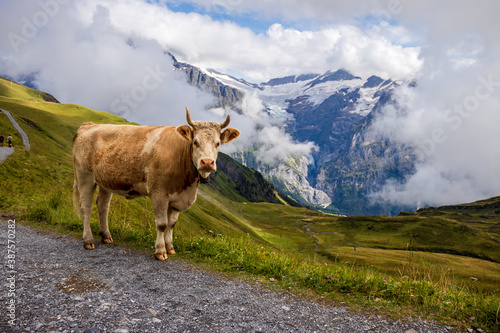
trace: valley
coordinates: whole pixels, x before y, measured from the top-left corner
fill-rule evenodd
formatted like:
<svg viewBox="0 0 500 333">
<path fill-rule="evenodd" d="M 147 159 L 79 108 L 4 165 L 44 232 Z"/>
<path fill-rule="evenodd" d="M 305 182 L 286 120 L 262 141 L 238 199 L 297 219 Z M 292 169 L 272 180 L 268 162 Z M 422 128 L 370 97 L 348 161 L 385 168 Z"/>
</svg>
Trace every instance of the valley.
<svg viewBox="0 0 500 333">
<path fill-rule="evenodd" d="M 371 266 L 382 272 L 393 274 L 401 274 L 410 268 L 416 274 L 428 274 L 430 279 L 437 282 L 441 279 L 443 272 L 464 284 L 470 283 L 472 277 L 482 276 L 475 284 L 483 290 L 498 292 L 500 284 L 500 248 L 498 228 L 500 224 L 500 215 L 497 207 L 490 210 L 491 215 L 484 215 L 482 208 L 464 215 L 449 210 L 445 207 L 404 214 L 395 217 L 371 216 L 338 217 L 311 211 L 284 206 L 277 206 L 265 203 L 229 203 L 225 206 L 245 221 L 255 233 L 280 251 L 312 255 L 324 262 L 336 262 L 347 263 L 358 266 Z M 500 206 L 500 197 L 486 201 Z M 219 197 L 217 202 L 225 202 L 225 198 Z"/>
</svg>

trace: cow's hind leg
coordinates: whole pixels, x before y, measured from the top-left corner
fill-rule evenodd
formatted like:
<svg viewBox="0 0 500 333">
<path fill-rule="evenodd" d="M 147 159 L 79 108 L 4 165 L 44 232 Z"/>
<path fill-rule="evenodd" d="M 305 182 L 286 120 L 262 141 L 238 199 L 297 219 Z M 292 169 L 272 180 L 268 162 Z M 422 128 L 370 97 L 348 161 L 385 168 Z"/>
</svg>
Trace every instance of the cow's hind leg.
<svg viewBox="0 0 500 333">
<path fill-rule="evenodd" d="M 167 254 L 171 255 L 176 253 L 173 246 L 173 229 L 178 219 L 180 212 L 169 207 L 168 210 L 168 224 L 164 234 L 166 247 Z"/>
<path fill-rule="evenodd" d="M 102 242 L 108 244 L 113 242 L 113 240 L 109 230 L 108 223 L 108 215 L 110 203 L 112 197 L 112 193 L 105 189 L 100 186 L 96 201 L 97 208 L 99 213 L 100 227 L 100 234 L 102 238 Z"/>
<path fill-rule="evenodd" d="M 90 224 L 91 214 L 94 194 L 96 186 L 94 182 L 93 175 L 89 174 L 80 173 L 77 178 L 78 180 L 78 188 L 80 195 L 80 204 L 81 214 L 83 219 L 84 227 L 83 234 L 84 248 L 90 250 L 95 248 L 93 237 Z"/>
<path fill-rule="evenodd" d="M 157 230 L 157 236 L 155 246 L 155 255 L 156 259 L 160 260 L 164 260 L 168 258 L 167 252 L 165 246 L 165 240 L 164 235 L 166 230 L 168 226 L 168 216 L 167 211 L 169 202 L 166 197 L 156 196 L 151 198 L 152 199 L 155 216 L 155 222 Z"/>
</svg>

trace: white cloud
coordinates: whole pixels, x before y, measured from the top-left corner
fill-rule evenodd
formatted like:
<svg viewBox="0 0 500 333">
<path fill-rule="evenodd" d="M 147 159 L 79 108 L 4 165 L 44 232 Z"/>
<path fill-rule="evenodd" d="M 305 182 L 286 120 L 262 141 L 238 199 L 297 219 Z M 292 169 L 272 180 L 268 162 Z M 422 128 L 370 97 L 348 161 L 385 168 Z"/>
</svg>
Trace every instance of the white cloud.
<svg viewBox="0 0 500 333">
<path fill-rule="evenodd" d="M 109 10 L 109 28 L 126 36 L 133 36 L 155 41 L 163 48 L 173 52 L 182 60 L 206 68 L 213 68 L 241 75 L 258 82 L 267 80 L 274 77 L 313 72 L 322 73 L 332 69 L 346 68 L 355 74 L 365 77 L 375 74 L 386 77 L 398 78 L 412 76 L 420 68 L 419 48 L 412 47 L 404 48 L 391 42 L 392 36 L 384 37 L 388 30 L 401 31 L 399 27 L 385 27 L 383 32 L 377 31 L 373 25 L 369 31 L 364 31 L 351 25 L 325 25 L 309 31 L 283 27 L 280 23 L 271 25 L 266 34 L 257 34 L 232 22 L 213 20 L 210 16 L 191 13 L 172 12 L 167 7 L 138 0 L 92 0 L 68 4 L 65 0 L 44 0 L 39 3 L 57 3 L 60 9 L 55 17 L 51 17 L 48 23 L 39 29 L 40 33 L 31 42 L 42 39 L 48 33 L 69 38 L 80 32 L 74 29 L 79 24 L 96 27 L 94 13 L 99 5 Z M 11 0 L 1 6 L 11 6 L 9 17 L 5 22 L 5 28 L 20 25 L 20 18 L 25 16 L 30 18 L 33 14 Z M 215 4 L 224 5 L 234 9 L 246 6 L 247 2 L 224 1 L 220 2 L 205 2 L 207 6 Z M 71 13 L 72 17 L 63 31 L 54 31 L 55 22 Z M 284 4 L 278 1 L 273 6 L 269 2 L 265 4 L 277 9 Z M 307 9 L 303 14 L 312 13 L 315 6 L 305 5 Z"/>
<path fill-rule="evenodd" d="M 500 115 L 500 73 L 484 68 L 467 67 L 450 71 L 446 76 L 436 75 L 431 79 L 421 79 L 416 88 L 402 87 L 396 94 L 399 107 L 387 106 L 383 111 L 383 115 L 375 121 L 373 128 L 383 135 L 416 148 L 416 172 L 402 184 L 389 181 L 380 192 L 372 194 L 374 198 L 410 205 L 440 205 L 467 202 L 498 195 L 500 191 L 500 179 L 497 174 L 500 169 L 500 156 L 498 152 Z M 456 81 L 466 83 L 457 86 Z"/>
<path fill-rule="evenodd" d="M 256 158 L 264 163 L 273 164 L 278 161 L 282 161 L 291 156 L 309 156 L 313 150 L 317 148 L 314 143 L 310 142 L 302 143 L 296 143 L 289 134 L 285 133 L 284 129 L 274 126 L 265 126 L 262 130 L 256 131 L 255 138 L 256 146 L 259 148 L 256 152 Z"/>
<path fill-rule="evenodd" d="M 133 0 L 94 0 L 79 4 L 79 11 L 89 18 L 96 4 L 101 4 L 111 9 L 111 22 L 119 31 L 155 40 L 163 47 L 172 51 L 182 60 L 202 67 L 237 73 L 258 82 L 285 75 L 316 72 L 322 73 L 332 69 L 347 68 L 355 74 L 367 77 L 374 74 L 396 78 L 411 76 L 417 71 L 420 65 L 418 58 L 419 49 L 412 47 L 406 48 L 393 44 L 381 34 L 374 30 L 366 32 L 350 25 L 342 25 L 336 28 L 326 26 L 310 31 L 284 27 L 278 23 L 271 25 L 266 34 L 257 34 L 230 21 L 219 22 L 204 14 L 171 12 L 168 8 Z M 237 8 L 244 3 L 236 5 L 235 1 L 219 2 L 208 1 L 202 4 L 208 6 L 216 4 Z"/>
<path fill-rule="evenodd" d="M 298 21 L 305 20 L 313 20 L 322 22 L 328 20 L 340 20 L 344 22 L 354 22 L 353 13 L 355 14 L 359 12 L 364 13 L 381 6 L 379 1 L 342 1 L 320 0 L 311 1 L 303 0 L 255 0 L 251 1 L 237 0 L 189 0 L 181 2 L 193 3 L 215 11 L 224 10 L 230 13 L 237 14 L 252 14 L 264 17 L 270 19 L 278 17 L 288 20 Z M 178 0 L 164 0 L 166 4 L 178 2 Z"/>
<path fill-rule="evenodd" d="M 379 118 L 375 125 L 376 129 L 385 135 L 404 143 L 417 147 L 417 159 L 416 172 L 402 184 L 388 182 L 384 188 L 373 196 L 396 202 L 414 205 L 421 204 L 434 205 L 468 202 L 500 194 L 500 179 L 497 174 L 500 169 L 500 156 L 498 152 L 500 113 L 500 50 L 497 33 L 499 26 L 496 14 L 500 8 L 498 1 L 465 2 L 459 4 L 451 1 L 434 2 L 413 1 L 399 16 L 400 21 L 409 29 L 419 32 L 426 42 L 421 54 L 424 64 L 418 75 L 417 87 L 413 89 L 402 88 L 397 94 L 400 110 L 388 106 L 384 110 L 384 117 Z"/>
<path fill-rule="evenodd" d="M 241 136 L 235 143 L 226 148 L 226 152 L 233 152 L 243 148 L 255 148 L 255 155 L 258 160 L 268 164 L 274 164 L 280 160 L 284 160 L 291 155 L 298 155 L 309 156 L 313 150 L 318 149 L 313 142 L 298 143 L 289 134 L 284 131 L 283 126 L 280 121 L 272 118 L 268 115 L 262 102 L 255 94 L 247 94 L 242 101 L 242 115 L 234 114 L 231 119 L 231 125 L 241 130 Z"/>
</svg>

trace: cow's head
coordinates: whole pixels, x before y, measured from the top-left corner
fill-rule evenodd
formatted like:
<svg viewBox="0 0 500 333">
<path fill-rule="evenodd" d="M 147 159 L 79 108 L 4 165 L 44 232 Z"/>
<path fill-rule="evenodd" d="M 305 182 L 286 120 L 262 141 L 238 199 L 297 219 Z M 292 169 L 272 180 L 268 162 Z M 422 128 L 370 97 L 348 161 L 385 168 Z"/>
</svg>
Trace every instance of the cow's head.
<svg viewBox="0 0 500 333">
<path fill-rule="evenodd" d="M 211 172 L 216 171 L 216 161 L 220 146 L 233 140 L 239 137 L 240 131 L 234 128 L 227 128 L 221 134 L 221 130 L 228 126 L 230 119 L 229 114 L 223 123 L 199 121 L 192 121 L 188 108 L 186 106 L 186 116 L 188 125 L 179 125 L 176 129 L 179 134 L 191 142 L 192 148 L 192 161 L 202 178 L 207 178 Z"/>
</svg>

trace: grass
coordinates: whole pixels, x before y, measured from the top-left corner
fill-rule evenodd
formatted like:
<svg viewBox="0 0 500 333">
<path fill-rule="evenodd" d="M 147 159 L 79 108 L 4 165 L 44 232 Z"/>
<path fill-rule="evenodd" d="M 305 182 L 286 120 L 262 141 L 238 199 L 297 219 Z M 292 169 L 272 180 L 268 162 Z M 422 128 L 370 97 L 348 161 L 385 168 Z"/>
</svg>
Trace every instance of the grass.
<svg viewBox="0 0 500 333">
<path fill-rule="evenodd" d="M 224 195 L 205 185 L 201 186 L 197 201 L 191 209 L 181 215 L 174 233 L 177 258 L 203 263 L 212 269 L 260 281 L 279 288 L 323 298 L 334 303 L 344 302 L 355 309 L 374 311 L 396 317 L 409 316 L 433 319 L 463 328 L 472 325 L 493 331 L 499 329 L 500 296 L 499 233 L 498 198 L 478 203 L 468 210 L 462 207 L 435 208 L 390 218 L 381 216 L 338 217 L 306 209 L 269 203 L 248 203 L 239 195 L 228 195 L 234 185 L 228 181 L 221 183 Z M 121 118 L 75 105 L 46 103 L 37 92 L 15 86 L 16 91 L 10 91 L 10 82 L 0 79 L 0 107 L 10 111 L 29 136 L 32 147 L 28 153 L 21 147 L 20 138 L 14 135 L 15 153 L 0 166 L 0 212 L 14 212 L 29 224 L 81 237 L 83 224 L 73 211 L 71 199 L 73 178 L 71 158 L 71 142 L 77 128 L 84 122 L 126 123 Z M 152 254 L 156 235 L 151 203 L 146 197 L 129 201 L 115 195 L 110 208 L 110 230 L 116 243 L 136 248 Z M 0 116 L 0 131 L 14 131 L 4 114 Z M 99 223 L 95 206 L 91 224 L 96 237 Z M 471 317 L 476 317 L 474 324 L 469 321 Z"/>
<path fill-rule="evenodd" d="M 12 99 L 32 101 L 44 101 L 43 97 L 48 95 L 47 94 L 27 87 L 12 81 L 8 80 L 4 78 L 0 77 L 0 96 L 4 96 Z"/>
<path fill-rule="evenodd" d="M 13 145 L 17 144 L 17 142 L 21 142 L 22 144 L 22 138 L 18 134 L 16 130 L 12 125 L 6 114 L 2 113 L 0 113 L 0 135 L 4 135 L 5 139 L 4 143 L 4 147 L 8 146 L 6 139 L 8 135 L 12 135 L 13 137 Z"/>
<path fill-rule="evenodd" d="M 469 293 L 466 286 L 459 287 L 449 281 L 447 277 L 438 283 L 409 269 L 408 274 L 390 277 L 366 267 L 336 263 L 326 264 L 314 258 L 287 254 L 268 250 L 264 247 L 256 247 L 249 238 L 231 239 L 202 237 L 183 244 L 183 250 L 189 252 L 192 257 L 204 262 L 209 262 L 220 270 L 231 272 L 238 271 L 271 279 L 282 287 L 295 290 L 309 289 L 325 298 L 353 303 L 352 299 L 358 297 L 356 305 L 375 304 L 380 307 L 384 307 L 395 313 L 441 319 L 441 312 L 446 312 L 449 316 L 466 322 L 471 316 L 475 316 L 477 321 L 494 325 L 499 305 L 497 297 L 478 293 Z"/>
</svg>

